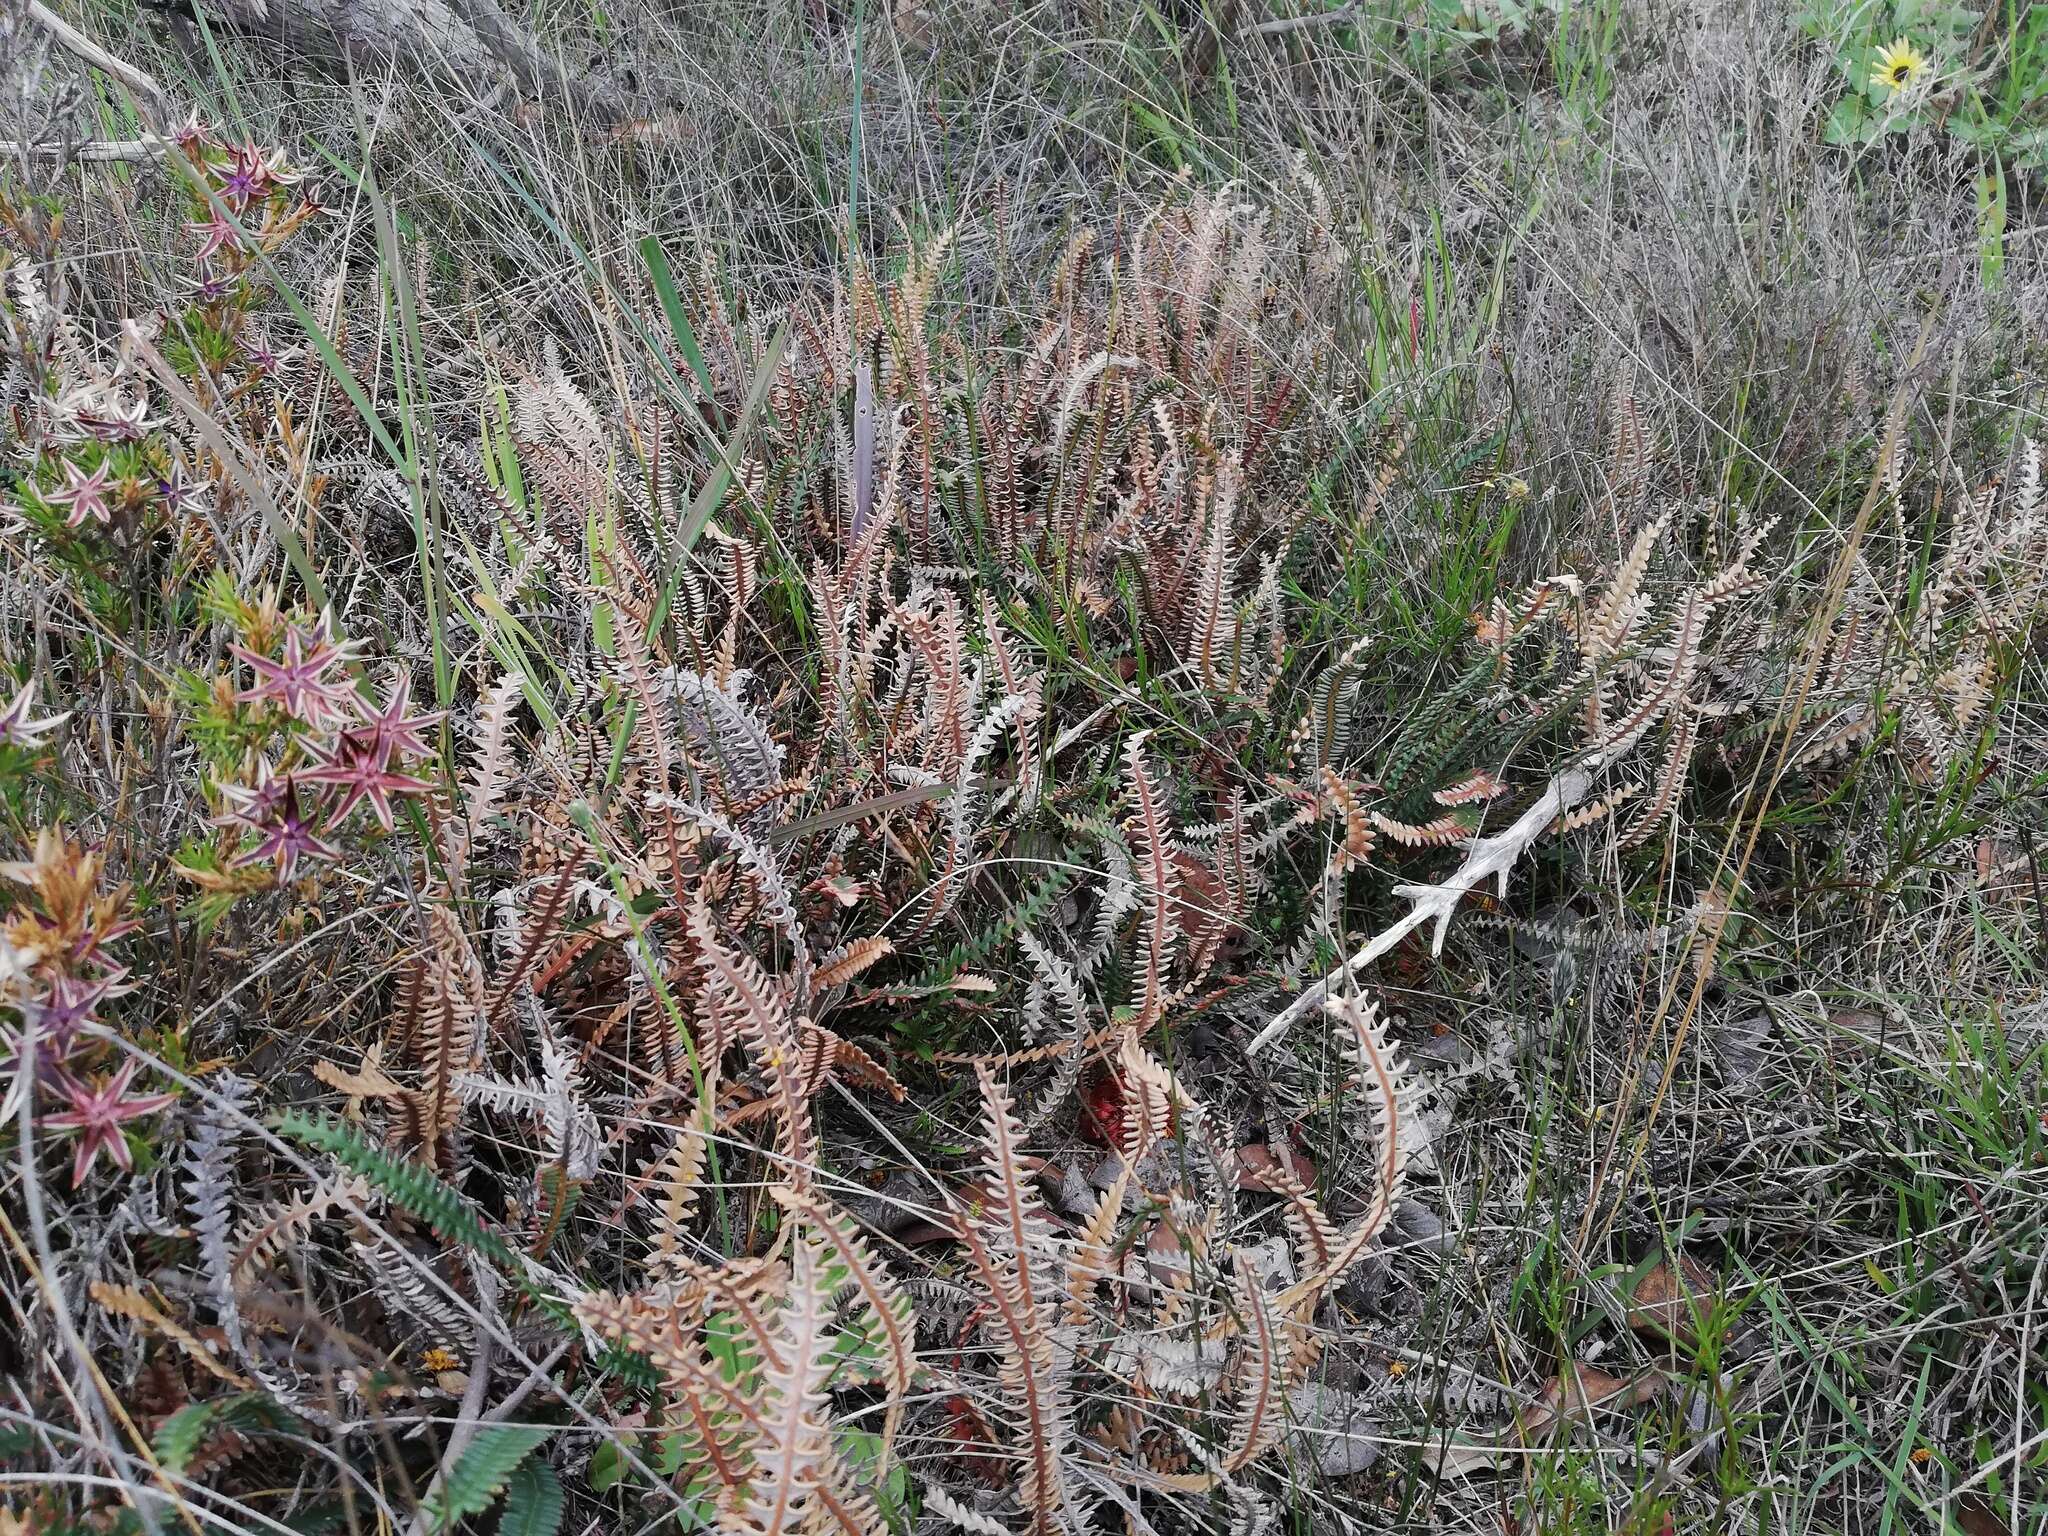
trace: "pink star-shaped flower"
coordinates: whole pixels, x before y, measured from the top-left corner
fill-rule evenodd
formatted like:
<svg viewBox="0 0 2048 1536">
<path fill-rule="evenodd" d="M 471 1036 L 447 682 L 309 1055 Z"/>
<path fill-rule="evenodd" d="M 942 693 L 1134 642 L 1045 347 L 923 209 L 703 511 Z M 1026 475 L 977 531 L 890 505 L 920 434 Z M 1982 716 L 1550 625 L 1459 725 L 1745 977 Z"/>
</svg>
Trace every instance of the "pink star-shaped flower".
<svg viewBox="0 0 2048 1536">
<path fill-rule="evenodd" d="M 268 861 L 274 863 L 280 880 L 290 880 L 300 858 L 336 859 L 340 851 L 318 835 L 316 819 L 306 815 L 299 803 L 294 774 L 271 781 L 284 787 L 281 794 L 268 801 L 260 817 L 241 817 L 258 835 L 258 843 L 233 857 L 232 864 L 239 866 Z"/>
<path fill-rule="evenodd" d="M 253 786 L 222 783 L 217 786 L 228 807 L 227 812 L 211 822 L 217 826 L 255 826 L 268 819 L 284 800 L 291 786 L 291 775 L 277 776 L 267 761 L 259 761 L 256 781 Z"/>
<path fill-rule="evenodd" d="M 388 832 L 393 828 L 391 796 L 425 794 L 432 786 L 420 779 L 395 773 L 380 765 L 366 750 L 346 745 L 336 759 L 300 773 L 302 779 L 339 788 L 341 793 L 331 812 L 331 823 L 338 826 L 360 802 L 368 801 L 382 828 Z"/>
<path fill-rule="evenodd" d="M 32 679 L 22 687 L 7 706 L 0 710 L 0 744 L 33 749 L 43 745 L 45 735 L 69 718 L 69 711 L 40 719 L 32 719 L 30 714 L 33 704 L 34 683 Z"/>
<path fill-rule="evenodd" d="M 73 1160 L 72 1186 L 79 1187 L 104 1148 L 112 1162 L 126 1172 L 133 1169 L 132 1156 L 121 1127 L 126 1122 L 157 1113 L 175 1101 L 169 1093 L 128 1096 L 127 1089 L 139 1064 L 132 1057 L 109 1077 L 94 1085 L 86 1085 L 61 1070 L 55 1076 L 55 1086 L 72 1107 L 68 1110 L 44 1116 L 41 1124 L 55 1131 L 77 1131 L 82 1136 Z"/>
<path fill-rule="evenodd" d="M 198 277 L 181 280 L 196 296 L 201 303 L 215 303 L 226 297 L 234 288 L 235 280 L 227 274 L 216 272 L 202 272 Z"/>
<path fill-rule="evenodd" d="M 114 990 L 110 980 L 82 980 L 60 976 L 51 981 L 49 995 L 44 1000 L 25 1000 L 21 1005 L 27 1035 L 36 1041 L 46 1060 L 58 1064 L 68 1057 L 82 1029 L 100 1022 L 94 1009 Z"/>
<path fill-rule="evenodd" d="M 66 388 L 52 407 L 61 434 L 68 442 L 91 438 L 114 443 L 139 441 L 161 423 L 149 416 L 146 390 L 125 399 L 116 384 L 103 379 Z"/>
<path fill-rule="evenodd" d="M 355 707 L 361 723 L 345 733 L 345 740 L 367 737 L 366 745 L 380 765 L 387 765 L 393 756 L 428 756 L 432 750 L 422 733 L 445 718 L 445 711 L 434 711 L 418 715 L 405 714 L 410 702 L 411 678 L 402 672 L 396 676 L 392 689 L 380 707 L 371 710 L 356 696 Z"/>
<path fill-rule="evenodd" d="M 304 781 L 336 787 L 341 793 L 331 813 L 331 824 L 339 825 L 357 805 L 367 800 L 385 831 L 393 827 L 390 796 L 427 793 L 432 786 L 422 780 L 393 771 L 394 758 L 426 755 L 431 751 L 423 733 L 443 718 L 443 711 L 408 716 L 411 678 L 400 672 L 382 705 L 373 708 L 355 694 L 353 704 L 358 720 L 341 733 L 332 747 L 325 750 L 325 761 L 299 775 Z"/>
<path fill-rule="evenodd" d="M 181 462 L 173 460 L 166 475 L 157 480 L 154 489 L 155 496 L 167 517 L 177 519 L 183 515 L 189 503 L 196 505 L 201 502 L 202 492 L 197 482 L 187 475 Z"/>
<path fill-rule="evenodd" d="M 249 664 L 258 679 L 253 687 L 235 695 L 238 702 L 275 701 L 288 715 L 316 728 L 338 725 L 347 719 L 357 698 L 353 688 L 330 674 L 346 659 L 346 650 L 329 639 L 324 620 L 308 634 L 295 625 L 288 631 L 282 659 L 277 661 L 236 644 L 229 651 Z"/>
<path fill-rule="evenodd" d="M 241 249 L 241 236 L 223 209 L 215 209 L 208 220 L 187 222 L 187 229 L 202 235 L 202 244 L 194 259 L 205 263 L 224 249 L 233 251 Z"/>
<path fill-rule="evenodd" d="M 251 144 L 229 147 L 230 162 L 219 188 L 222 198 L 238 211 L 267 196 L 275 180 L 264 153 Z"/>
<path fill-rule="evenodd" d="M 230 153 L 236 162 L 260 168 L 262 175 L 271 183 L 288 186 L 298 184 L 303 178 L 301 174 L 291 168 L 282 150 L 274 147 L 266 149 L 251 141 L 230 149 Z"/>
<path fill-rule="evenodd" d="M 45 494 L 43 499 L 53 507 L 69 508 L 66 526 L 77 527 L 90 517 L 103 524 L 111 524 L 111 511 L 106 495 L 111 487 L 109 465 L 104 461 L 89 473 L 82 472 L 76 465 L 67 461 L 64 466 L 65 484 Z"/>
<path fill-rule="evenodd" d="M 182 149 L 192 153 L 212 146 L 215 142 L 206 130 L 197 113 L 193 111 L 172 135 L 173 141 Z"/>
<path fill-rule="evenodd" d="M 244 338 L 242 352 L 246 372 L 253 376 L 270 376 L 276 373 L 282 360 L 271 348 L 267 339 L 259 334 L 253 334 Z"/>
</svg>

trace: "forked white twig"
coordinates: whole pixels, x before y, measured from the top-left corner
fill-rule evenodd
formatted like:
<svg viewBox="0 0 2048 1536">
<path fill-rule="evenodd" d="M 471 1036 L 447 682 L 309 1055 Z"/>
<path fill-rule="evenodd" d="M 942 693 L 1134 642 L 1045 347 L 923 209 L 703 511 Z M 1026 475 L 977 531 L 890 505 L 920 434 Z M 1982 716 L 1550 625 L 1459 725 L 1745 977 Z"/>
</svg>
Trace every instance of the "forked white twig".
<svg viewBox="0 0 2048 1536">
<path fill-rule="evenodd" d="M 1509 872 L 1517 860 L 1556 819 L 1581 803 L 1589 794 L 1607 755 L 1596 751 L 1557 775 L 1539 798 L 1502 832 L 1469 843 L 1464 863 L 1441 884 L 1403 884 L 1395 892 L 1413 903 L 1411 910 L 1276 1015 L 1247 1046 L 1247 1054 L 1256 1054 L 1281 1036 L 1295 1021 L 1330 997 L 1339 986 L 1351 982 L 1358 972 L 1435 918 L 1432 953 L 1439 953 L 1450 921 L 1460 900 L 1493 876 L 1504 896 Z"/>
</svg>

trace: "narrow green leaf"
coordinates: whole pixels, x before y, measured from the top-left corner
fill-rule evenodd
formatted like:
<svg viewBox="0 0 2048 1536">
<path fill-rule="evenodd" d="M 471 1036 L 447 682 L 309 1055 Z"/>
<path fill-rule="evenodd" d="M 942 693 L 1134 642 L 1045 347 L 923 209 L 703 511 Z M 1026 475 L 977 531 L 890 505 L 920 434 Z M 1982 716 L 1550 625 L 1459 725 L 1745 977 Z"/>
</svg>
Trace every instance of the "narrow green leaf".
<svg viewBox="0 0 2048 1536">
<path fill-rule="evenodd" d="M 734 479 L 739 455 L 752 431 L 788 345 L 789 331 L 786 325 L 776 331 L 753 381 L 738 424 L 719 454 L 719 461 L 698 493 L 683 520 L 665 572 L 662 593 L 650 620 L 650 635 L 664 624 L 683 571 L 683 563 Z"/>
<path fill-rule="evenodd" d="M 639 247 L 678 349 L 690 367 L 707 402 L 714 398 L 712 378 L 672 274 L 670 265 L 658 238 L 650 234 L 642 239 Z"/>
</svg>

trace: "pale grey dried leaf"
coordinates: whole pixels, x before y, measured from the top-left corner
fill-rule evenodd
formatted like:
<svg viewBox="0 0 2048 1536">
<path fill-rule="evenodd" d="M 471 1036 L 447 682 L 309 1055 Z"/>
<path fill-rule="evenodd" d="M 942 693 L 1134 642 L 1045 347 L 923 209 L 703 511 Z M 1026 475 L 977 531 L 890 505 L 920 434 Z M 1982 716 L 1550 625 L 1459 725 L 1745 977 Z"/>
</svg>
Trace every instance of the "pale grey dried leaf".
<svg viewBox="0 0 2048 1536">
<path fill-rule="evenodd" d="M 1325 1476 L 1345 1476 L 1368 1470 L 1380 1457 L 1380 1445 L 1366 1399 L 1361 1394 L 1320 1384 L 1308 1384 L 1289 1391 L 1287 1398 L 1291 1421 L 1287 1439 L 1294 1451 L 1313 1460 L 1318 1471 Z"/>
<path fill-rule="evenodd" d="M 1773 1022 L 1768 1014 L 1759 1010 L 1744 1017 L 1724 1023 L 1714 1033 L 1713 1042 L 1725 1079 L 1730 1087 L 1742 1087 L 1754 1082 L 1760 1074 L 1765 1057 L 1765 1046 L 1773 1032 Z"/>
</svg>

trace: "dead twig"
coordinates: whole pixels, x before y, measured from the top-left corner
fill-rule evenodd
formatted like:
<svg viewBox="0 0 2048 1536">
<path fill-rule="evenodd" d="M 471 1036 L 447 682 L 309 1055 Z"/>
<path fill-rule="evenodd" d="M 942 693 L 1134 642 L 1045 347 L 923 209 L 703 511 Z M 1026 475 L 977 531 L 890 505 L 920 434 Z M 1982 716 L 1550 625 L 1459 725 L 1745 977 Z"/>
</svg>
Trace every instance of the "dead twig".
<svg viewBox="0 0 2048 1536">
<path fill-rule="evenodd" d="M 30 0 L 28 12 L 61 46 L 90 65 L 119 80 L 137 94 L 146 96 L 160 107 L 168 107 L 172 101 L 166 89 L 146 72 L 111 53 L 52 11 L 40 0 Z"/>
<path fill-rule="evenodd" d="M 1434 918 L 1436 925 L 1431 952 L 1439 954 L 1450 920 L 1460 900 L 1490 878 L 1497 878 L 1504 895 L 1508 873 L 1523 853 L 1558 817 L 1584 801 L 1607 758 L 1595 752 L 1556 776 L 1538 799 L 1502 833 L 1470 843 L 1464 863 L 1441 884 L 1401 884 L 1396 892 L 1414 903 L 1409 913 L 1386 929 L 1275 1016 L 1248 1045 L 1247 1054 L 1255 1054 L 1277 1039 L 1291 1024 L 1330 997 L 1339 986 L 1349 984 L 1357 973 Z"/>
<path fill-rule="evenodd" d="M 77 163 L 137 162 L 161 158 L 169 153 L 173 146 L 170 140 L 154 135 L 130 140 L 99 140 L 73 145 L 59 143 L 29 144 L 0 140 L 0 156 L 65 159 Z"/>
<path fill-rule="evenodd" d="M 1359 10 L 1355 3 L 1347 3 L 1332 10 L 1274 19 L 1258 23 L 1249 29 L 1255 36 L 1277 36 L 1312 27 L 1339 24 L 1355 19 Z"/>
</svg>

